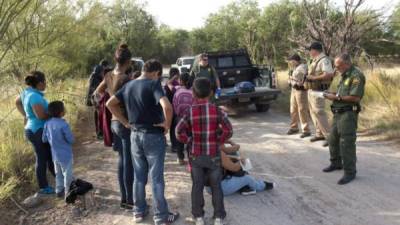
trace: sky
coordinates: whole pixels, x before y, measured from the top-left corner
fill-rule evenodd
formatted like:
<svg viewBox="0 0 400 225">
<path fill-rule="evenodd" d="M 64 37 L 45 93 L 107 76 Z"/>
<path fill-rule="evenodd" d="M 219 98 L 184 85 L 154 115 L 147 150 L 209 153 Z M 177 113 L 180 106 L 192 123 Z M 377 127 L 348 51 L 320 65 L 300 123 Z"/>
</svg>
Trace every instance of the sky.
<svg viewBox="0 0 400 225">
<path fill-rule="evenodd" d="M 138 2 L 147 4 L 146 8 L 157 20 L 159 24 L 166 24 L 173 28 L 177 28 L 189 30 L 200 27 L 204 24 L 205 20 L 210 13 L 215 13 L 222 7 L 234 1 L 235 0 L 138 0 Z M 366 0 L 365 6 L 369 8 L 381 9 L 389 16 L 394 7 L 400 0 Z M 260 8 L 277 1 L 278 0 L 258 0 Z M 334 0 L 338 4 L 342 3 L 345 0 Z M 112 3 L 114 0 L 103 0 L 108 3 Z"/>
</svg>

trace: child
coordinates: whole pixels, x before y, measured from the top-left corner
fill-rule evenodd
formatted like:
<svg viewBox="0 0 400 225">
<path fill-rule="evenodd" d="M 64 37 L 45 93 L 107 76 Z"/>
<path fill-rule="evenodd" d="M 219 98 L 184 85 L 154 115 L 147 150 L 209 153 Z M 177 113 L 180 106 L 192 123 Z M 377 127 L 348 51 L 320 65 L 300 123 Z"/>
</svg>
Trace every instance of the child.
<svg viewBox="0 0 400 225">
<path fill-rule="evenodd" d="M 176 90 L 175 94 L 173 98 L 173 106 L 176 117 L 176 121 L 179 122 L 181 118 L 183 118 L 184 115 L 187 110 L 192 106 L 193 100 L 193 96 L 191 88 L 192 84 L 190 76 L 188 73 L 183 73 L 180 77 L 180 86 L 177 87 Z M 177 149 L 178 162 L 180 165 L 184 165 L 184 153 L 185 145 L 182 143 L 178 141 L 177 144 Z"/>
<path fill-rule="evenodd" d="M 62 117 L 65 115 L 65 108 L 63 102 L 59 101 L 53 101 L 48 106 L 48 113 L 51 118 L 45 123 L 43 134 L 42 138 L 43 142 L 49 142 L 51 149 L 55 169 L 56 177 L 56 191 L 57 197 L 63 198 L 69 191 L 70 185 L 73 179 L 72 166 L 73 160 L 72 149 L 71 147 L 74 141 L 74 138 L 69 125 Z"/>
<path fill-rule="evenodd" d="M 214 225 L 221 225 L 226 215 L 223 200 L 223 195 L 221 187 L 222 171 L 219 145 L 232 136 L 232 127 L 226 115 L 215 105 L 210 103 L 209 100 L 212 94 L 211 83 L 207 78 L 198 78 L 194 81 L 193 90 L 193 94 L 195 98 L 192 106 L 180 121 L 176 128 L 176 132 L 178 140 L 186 144 L 190 142 L 190 155 L 192 182 L 192 191 L 191 195 L 192 203 L 192 213 L 195 219 L 196 225 L 204 225 L 204 209 L 203 211 L 204 201 L 203 190 L 205 185 L 205 181 L 207 176 L 212 192 L 212 199 L 214 210 Z M 217 130 L 221 131 L 217 135 Z"/>
</svg>

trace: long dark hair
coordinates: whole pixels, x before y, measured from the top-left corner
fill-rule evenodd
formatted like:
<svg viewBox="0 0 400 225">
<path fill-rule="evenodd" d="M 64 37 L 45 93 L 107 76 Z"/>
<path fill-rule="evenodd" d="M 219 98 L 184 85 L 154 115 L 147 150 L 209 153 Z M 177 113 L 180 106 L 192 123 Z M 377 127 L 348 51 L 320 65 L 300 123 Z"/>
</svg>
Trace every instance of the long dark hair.
<svg viewBox="0 0 400 225">
<path fill-rule="evenodd" d="M 44 82 L 45 82 L 45 76 L 43 72 L 39 71 L 31 71 L 25 78 L 25 84 L 33 88 L 36 88 L 39 83 Z"/>
</svg>

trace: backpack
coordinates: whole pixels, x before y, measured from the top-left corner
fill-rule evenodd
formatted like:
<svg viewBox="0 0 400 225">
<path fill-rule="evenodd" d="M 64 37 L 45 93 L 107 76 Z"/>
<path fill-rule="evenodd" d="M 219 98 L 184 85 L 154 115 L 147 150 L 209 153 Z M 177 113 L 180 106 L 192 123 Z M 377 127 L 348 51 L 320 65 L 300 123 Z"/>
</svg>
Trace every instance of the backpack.
<svg viewBox="0 0 400 225">
<path fill-rule="evenodd" d="M 86 181 L 79 179 L 75 179 L 77 180 L 72 181 L 70 187 L 70 191 L 67 193 L 66 198 L 65 200 L 67 204 L 75 203 L 75 201 L 78 195 L 83 195 L 93 189 L 93 185 L 90 183 Z"/>
<path fill-rule="evenodd" d="M 235 85 L 234 90 L 237 93 L 247 93 L 254 92 L 255 90 L 255 86 L 252 82 L 246 81 L 242 81 L 244 82 L 240 82 Z"/>
<path fill-rule="evenodd" d="M 173 99 L 173 105 L 175 114 L 179 116 L 180 117 L 182 117 L 186 110 L 192 106 L 193 100 L 192 92 L 190 91 L 184 90 L 181 86 L 176 92 Z"/>
</svg>

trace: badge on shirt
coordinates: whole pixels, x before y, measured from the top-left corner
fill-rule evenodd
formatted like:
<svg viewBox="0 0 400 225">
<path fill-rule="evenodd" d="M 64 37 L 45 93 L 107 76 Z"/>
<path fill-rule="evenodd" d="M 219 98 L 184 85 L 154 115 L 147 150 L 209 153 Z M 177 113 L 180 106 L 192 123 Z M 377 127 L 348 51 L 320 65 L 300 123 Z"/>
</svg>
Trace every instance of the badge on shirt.
<svg viewBox="0 0 400 225">
<path fill-rule="evenodd" d="M 358 78 L 354 78 L 352 83 L 353 85 L 357 85 L 361 82 L 360 81 Z"/>
<path fill-rule="evenodd" d="M 350 79 L 346 79 L 344 83 L 345 86 L 349 86 L 350 84 Z"/>
<path fill-rule="evenodd" d="M 211 72 L 211 68 L 208 68 L 208 71 Z"/>
</svg>

